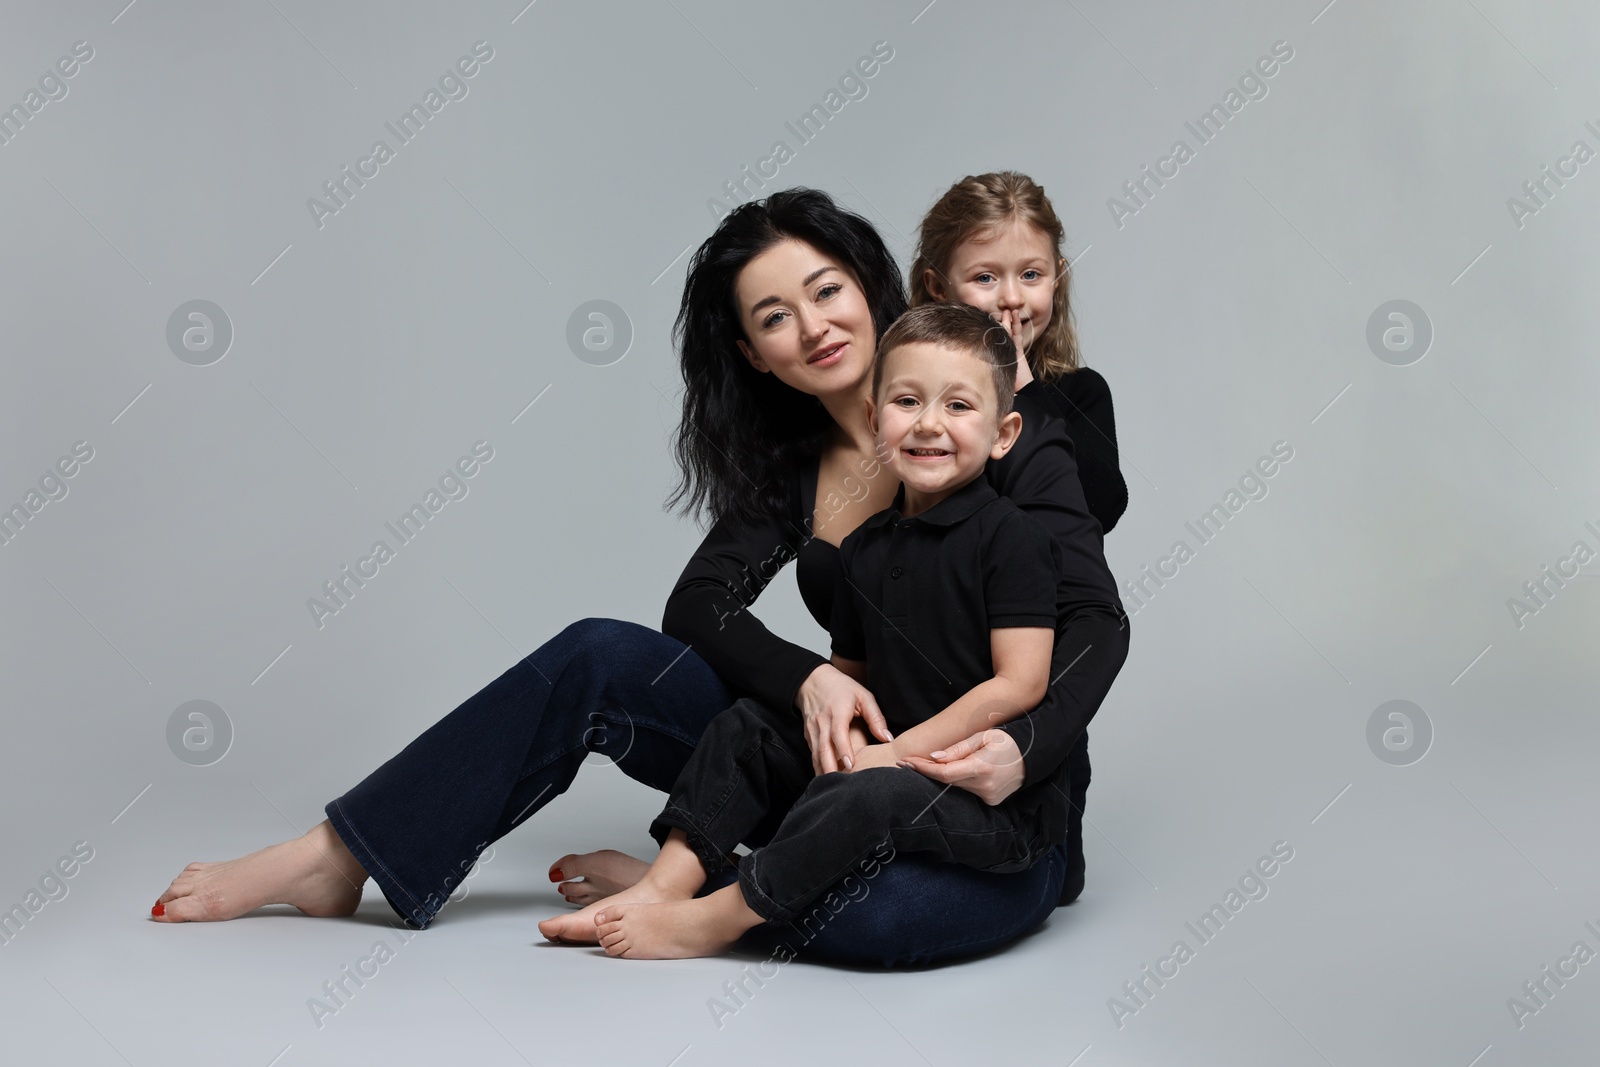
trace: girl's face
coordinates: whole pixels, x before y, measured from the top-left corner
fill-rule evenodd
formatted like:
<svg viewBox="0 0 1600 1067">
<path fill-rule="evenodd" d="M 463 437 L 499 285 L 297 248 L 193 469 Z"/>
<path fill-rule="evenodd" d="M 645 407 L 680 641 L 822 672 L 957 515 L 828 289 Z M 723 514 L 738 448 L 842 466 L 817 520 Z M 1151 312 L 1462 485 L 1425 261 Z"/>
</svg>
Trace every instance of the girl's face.
<svg viewBox="0 0 1600 1067">
<path fill-rule="evenodd" d="M 738 340 L 740 351 L 757 371 L 773 373 L 780 381 L 802 392 L 816 396 L 856 390 L 871 373 L 877 336 L 866 294 L 852 270 L 803 240 L 788 238 L 752 259 L 739 273 L 735 285 L 735 302 L 747 340 Z"/>
<path fill-rule="evenodd" d="M 923 283 L 936 300 L 962 302 L 982 309 L 998 319 L 1001 312 L 1015 312 L 1020 320 L 1024 349 L 1029 348 L 1051 322 L 1056 279 L 1065 262 L 1059 259 L 1049 236 L 1019 218 L 977 238 L 970 238 L 957 245 L 944 277 L 929 269 Z"/>
</svg>

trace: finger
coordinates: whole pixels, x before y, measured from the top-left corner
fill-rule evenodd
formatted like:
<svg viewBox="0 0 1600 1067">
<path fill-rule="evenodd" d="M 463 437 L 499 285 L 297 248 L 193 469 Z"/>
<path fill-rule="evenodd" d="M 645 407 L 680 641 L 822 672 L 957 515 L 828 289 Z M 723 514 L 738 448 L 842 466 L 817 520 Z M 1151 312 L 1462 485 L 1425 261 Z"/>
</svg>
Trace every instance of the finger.
<svg viewBox="0 0 1600 1067">
<path fill-rule="evenodd" d="M 934 780 L 949 783 L 955 779 L 950 766 L 919 756 L 908 756 L 901 759 L 901 763 Z"/>
<path fill-rule="evenodd" d="M 820 737 L 820 746 L 817 753 L 817 761 L 820 767 L 819 774 L 832 772 L 838 770 L 838 755 L 834 747 L 832 739 L 824 725 Z"/>
<path fill-rule="evenodd" d="M 831 748 L 829 743 L 825 724 L 813 719 L 808 725 L 814 775 L 820 775 L 833 769 Z"/>
<path fill-rule="evenodd" d="M 976 735 L 962 740 L 944 749 L 936 751 L 930 754 L 931 758 L 940 762 L 948 764 L 968 757 L 982 747 L 981 735 Z"/>
<path fill-rule="evenodd" d="M 885 718 L 874 698 L 869 694 L 865 694 L 857 701 L 862 717 L 871 733 L 881 741 L 888 742 L 893 740 L 893 734 L 889 729 Z"/>
<path fill-rule="evenodd" d="M 846 769 L 850 767 L 854 750 L 850 737 L 850 724 L 852 720 L 843 720 L 835 719 L 833 725 L 832 744 L 842 766 Z"/>
</svg>

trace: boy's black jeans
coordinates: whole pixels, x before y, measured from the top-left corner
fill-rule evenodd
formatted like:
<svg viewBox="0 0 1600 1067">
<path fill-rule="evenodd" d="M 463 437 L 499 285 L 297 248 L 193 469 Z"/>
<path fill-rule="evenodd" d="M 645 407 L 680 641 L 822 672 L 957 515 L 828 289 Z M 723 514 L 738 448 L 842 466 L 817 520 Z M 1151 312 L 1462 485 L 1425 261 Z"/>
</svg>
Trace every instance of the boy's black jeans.
<svg viewBox="0 0 1600 1067">
<path fill-rule="evenodd" d="M 649 831 L 662 844 L 672 828 L 680 828 L 710 874 L 720 869 L 740 842 L 755 849 L 738 862 L 738 878 L 746 903 L 767 921 L 788 921 L 845 876 L 883 854 L 885 842 L 896 853 L 914 853 L 998 874 L 1028 870 L 1058 841 L 1037 815 L 1007 801 L 991 807 L 969 791 L 942 784 L 908 768 L 892 767 L 814 775 L 801 717 L 795 711 L 781 714 L 752 699 L 741 698 L 711 721 Z"/>
</svg>

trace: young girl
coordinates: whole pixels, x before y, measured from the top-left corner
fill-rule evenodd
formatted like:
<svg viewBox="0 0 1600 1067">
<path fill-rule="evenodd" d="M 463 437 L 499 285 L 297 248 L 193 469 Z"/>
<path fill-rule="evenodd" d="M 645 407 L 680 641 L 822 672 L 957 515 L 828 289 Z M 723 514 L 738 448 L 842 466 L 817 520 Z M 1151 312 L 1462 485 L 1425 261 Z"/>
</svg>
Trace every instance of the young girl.
<svg viewBox="0 0 1600 1067">
<path fill-rule="evenodd" d="M 1103 376 L 1081 364 L 1070 299 L 1070 269 L 1060 251 L 1065 231 L 1043 189 L 1026 175 L 1005 171 L 969 176 L 951 186 L 930 209 L 921 223 L 917 254 L 910 273 L 911 305 L 954 300 L 977 306 L 1005 326 L 1027 358 L 1017 369 L 1017 394 L 1031 397 L 1066 423 L 1073 445 L 1086 504 L 1105 532 L 1110 532 L 1127 507 L 1127 486 L 1119 470 L 1112 398 Z M 1090 776 L 1085 734 L 1071 755 L 1071 820 L 1066 843 L 1069 868 L 1060 904 L 1071 903 L 1083 888 L 1082 808 Z"/>
</svg>

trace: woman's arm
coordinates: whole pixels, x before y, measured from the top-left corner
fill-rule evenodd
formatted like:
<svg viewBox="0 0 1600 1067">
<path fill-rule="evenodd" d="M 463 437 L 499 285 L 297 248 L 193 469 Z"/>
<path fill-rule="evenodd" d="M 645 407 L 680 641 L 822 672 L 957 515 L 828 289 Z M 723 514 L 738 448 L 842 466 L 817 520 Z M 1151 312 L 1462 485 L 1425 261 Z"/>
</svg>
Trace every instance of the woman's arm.
<svg viewBox="0 0 1600 1067">
<path fill-rule="evenodd" d="M 748 610 L 774 575 L 796 555 L 806 536 L 797 518 L 742 525 L 718 520 L 689 561 L 668 599 L 661 630 L 695 649 L 732 690 L 749 694 L 773 709 L 799 709 L 812 752 L 814 772 L 827 773 L 850 763 L 848 727 L 855 717 L 862 717 L 873 734 L 885 739 L 891 737 L 874 697 L 864 686 L 830 664 L 826 657 L 774 635 Z M 801 510 L 796 487 L 792 515 L 797 517 Z"/>
<path fill-rule="evenodd" d="M 773 634 L 748 610 L 776 573 L 796 555 L 805 533 L 796 523 L 773 519 L 755 525 L 722 521 L 715 523 L 687 564 L 667 600 L 661 631 L 691 646 L 712 667 L 729 687 L 750 694 L 775 709 L 794 708 L 798 689 L 817 668 L 829 664 L 825 657 Z"/>
<path fill-rule="evenodd" d="M 1048 527 L 1062 551 L 1063 570 L 1057 593 L 1057 634 L 1050 671 L 1051 683 L 1043 701 L 1032 712 L 1000 727 L 1015 743 L 1021 755 L 1023 778 L 1011 787 L 1042 782 L 1061 767 L 1106 694 L 1127 655 L 1128 637 L 1125 615 L 1103 555 L 1100 525 L 1087 511 L 1065 426 L 1022 393 L 1014 404 L 1025 420 L 1022 435 L 1004 459 L 989 463 L 986 473 L 995 489 Z"/>
</svg>

